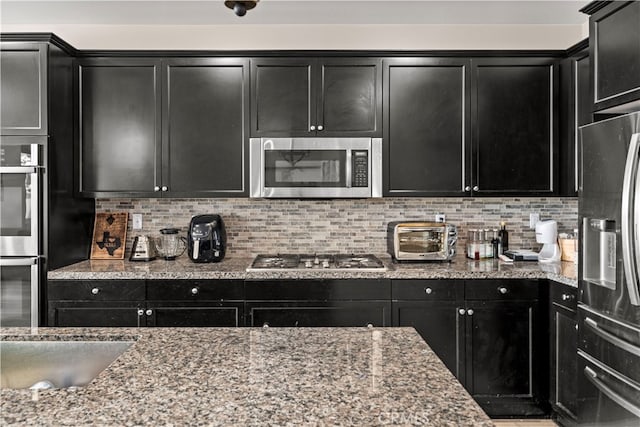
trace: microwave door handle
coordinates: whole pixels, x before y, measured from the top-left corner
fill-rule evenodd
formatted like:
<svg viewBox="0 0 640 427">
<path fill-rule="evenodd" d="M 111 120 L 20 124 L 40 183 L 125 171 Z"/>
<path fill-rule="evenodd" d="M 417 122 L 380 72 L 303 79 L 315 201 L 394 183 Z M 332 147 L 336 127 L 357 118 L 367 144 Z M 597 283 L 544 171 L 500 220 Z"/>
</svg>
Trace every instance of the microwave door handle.
<svg viewBox="0 0 640 427">
<path fill-rule="evenodd" d="M 347 188 L 351 188 L 352 184 L 352 152 L 349 148 L 346 151 L 346 155 L 345 176 L 346 174 L 345 181 L 345 187 Z"/>
<path fill-rule="evenodd" d="M 635 252 L 637 243 L 633 243 L 638 214 L 638 188 L 632 189 L 637 179 L 638 169 L 638 151 L 640 143 L 640 139 L 639 134 L 634 134 L 631 139 L 624 170 L 623 188 L 622 192 L 621 225 L 622 252 L 624 271 L 624 278 L 629 292 L 629 296 L 631 304 L 636 306 L 640 305 L 640 298 L 638 294 L 638 282 L 637 259 Z"/>
</svg>

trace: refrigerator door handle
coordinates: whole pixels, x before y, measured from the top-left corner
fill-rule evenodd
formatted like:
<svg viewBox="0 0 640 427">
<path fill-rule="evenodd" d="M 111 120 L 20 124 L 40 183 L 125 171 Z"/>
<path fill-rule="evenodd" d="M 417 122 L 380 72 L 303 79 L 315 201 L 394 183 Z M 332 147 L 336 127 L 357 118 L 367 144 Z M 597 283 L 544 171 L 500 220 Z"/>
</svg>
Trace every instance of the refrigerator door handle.
<svg viewBox="0 0 640 427">
<path fill-rule="evenodd" d="M 586 326 L 590 327 L 593 331 L 595 333 L 608 342 L 624 350 L 637 356 L 640 356 L 640 347 L 634 345 L 620 338 L 601 328 L 596 321 L 588 317 L 586 317 L 584 322 Z"/>
<path fill-rule="evenodd" d="M 640 134 L 633 134 L 631 139 L 626 161 L 624 173 L 622 199 L 621 222 L 622 251 L 624 270 L 624 276 L 627 286 L 629 295 L 630 303 L 635 306 L 640 306 L 640 292 L 638 288 L 638 269 L 636 252 L 639 248 L 638 247 L 639 242 L 635 238 L 637 225 L 640 224 L 640 189 L 635 181 L 638 179 L 638 163 L 640 140 Z"/>
<path fill-rule="evenodd" d="M 584 368 L 584 373 L 588 380 L 597 388 L 604 394 L 614 402 L 620 406 L 633 414 L 638 417 L 640 417 L 640 408 L 617 393 L 600 380 L 596 372 L 588 366 Z"/>
</svg>

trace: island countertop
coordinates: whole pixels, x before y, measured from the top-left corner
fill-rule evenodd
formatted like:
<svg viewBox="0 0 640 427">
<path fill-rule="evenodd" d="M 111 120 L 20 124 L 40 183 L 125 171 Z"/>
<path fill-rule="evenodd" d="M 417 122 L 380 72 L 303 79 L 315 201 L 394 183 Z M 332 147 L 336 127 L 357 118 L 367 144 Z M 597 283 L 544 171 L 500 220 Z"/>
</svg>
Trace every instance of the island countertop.
<svg viewBox="0 0 640 427">
<path fill-rule="evenodd" d="M 313 270 L 295 271 L 246 271 L 254 258 L 248 256 L 229 257 L 218 263 L 198 264 L 191 262 L 188 257 L 183 256 L 174 261 L 155 260 L 147 263 L 113 260 L 88 260 L 48 272 L 48 278 L 56 280 L 91 280 L 96 279 L 109 280 L 146 279 L 236 279 L 240 280 L 281 279 L 354 279 L 358 278 L 369 279 L 384 278 L 393 279 L 549 279 L 577 288 L 576 265 L 571 262 L 565 262 L 545 264 L 536 262 L 520 262 L 508 263 L 495 259 L 489 259 L 477 261 L 459 255 L 452 262 L 436 263 L 394 263 L 388 255 L 379 255 L 387 270 L 378 272 Z"/>
<path fill-rule="evenodd" d="M 38 391 L 4 389 L 0 391 L 1 419 L 3 425 L 242 425 L 395 425 L 492 426 L 492 422 L 428 346 L 412 328 L 137 328 L 97 329 L 41 328 L 36 335 L 20 335 L 8 330 L 0 337 L 4 340 L 74 340 L 87 339 L 118 340 L 135 339 L 135 343 L 86 387 Z"/>
</svg>

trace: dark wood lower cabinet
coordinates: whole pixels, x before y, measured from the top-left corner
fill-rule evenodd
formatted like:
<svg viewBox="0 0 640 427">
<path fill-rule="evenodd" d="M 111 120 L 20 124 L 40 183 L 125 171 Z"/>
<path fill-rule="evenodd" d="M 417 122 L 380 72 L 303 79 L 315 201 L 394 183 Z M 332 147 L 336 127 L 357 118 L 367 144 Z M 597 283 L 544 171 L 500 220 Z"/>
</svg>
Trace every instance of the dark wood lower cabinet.
<svg viewBox="0 0 640 427">
<path fill-rule="evenodd" d="M 369 326 L 382 327 L 391 325 L 391 305 L 389 301 L 371 302 L 308 302 L 300 301 L 294 302 L 290 301 L 284 302 L 247 302 L 246 307 L 248 317 L 247 322 L 248 326 L 291 327 L 348 327 Z"/>
</svg>

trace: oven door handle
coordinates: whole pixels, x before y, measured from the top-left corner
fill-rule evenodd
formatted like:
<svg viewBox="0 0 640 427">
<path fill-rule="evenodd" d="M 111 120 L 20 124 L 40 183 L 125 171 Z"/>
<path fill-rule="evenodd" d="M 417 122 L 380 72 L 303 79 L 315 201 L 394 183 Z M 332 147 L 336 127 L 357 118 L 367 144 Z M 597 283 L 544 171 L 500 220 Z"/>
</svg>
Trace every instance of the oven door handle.
<svg viewBox="0 0 640 427">
<path fill-rule="evenodd" d="M 588 380 L 599 390 L 614 402 L 620 406 L 633 414 L 638 417 L 640 417 L 640 408 L 633 403 L 629 401 L 609 387 L 604 382 L 599 379 L 597 373 L 588 366 L 584 368 L 584 373 Z"/>
<path fill-rule="evenodd" d="M 0 258 L 0 266 L 5 267 L 11 267 L 30 266 L 38 264 L 38 257 L 33 257 L 31 258 Z"/>
<path fill-rule="evenodd" d="M 0 174 L 34 174 L 38 173 L 38 170 L 42 168 L 38 166 L 10 166 L 6 167 L 0 167 Z"/>
</svg>

